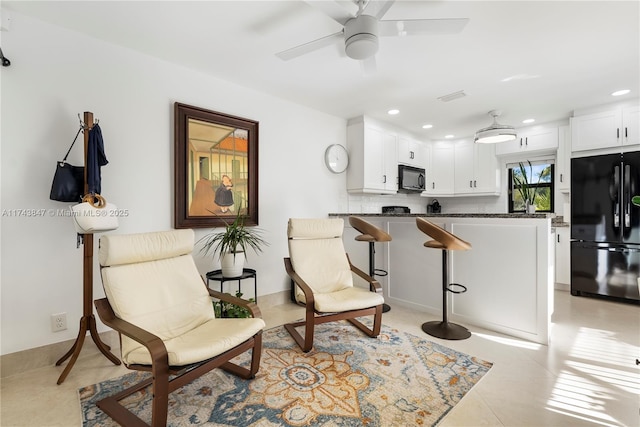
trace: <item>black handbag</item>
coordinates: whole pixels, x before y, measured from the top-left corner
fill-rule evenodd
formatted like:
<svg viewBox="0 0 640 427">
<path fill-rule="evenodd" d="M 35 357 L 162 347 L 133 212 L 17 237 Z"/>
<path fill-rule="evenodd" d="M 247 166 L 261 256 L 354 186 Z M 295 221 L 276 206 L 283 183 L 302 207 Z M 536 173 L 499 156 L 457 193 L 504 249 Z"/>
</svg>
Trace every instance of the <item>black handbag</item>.
<svg viewBox="0 0 640 427">
<path fill-rule="evenodd" d="M 50 192 L 50 199 L 62 202 L 80 202 L 84 192 L 84 167 L 80 166 L 74 166 L 66 162 L 66 160 L 82 129 L 80 128 L 73 141 L 63 160 L 56 162 L 56 168 Z"/>
</svg>

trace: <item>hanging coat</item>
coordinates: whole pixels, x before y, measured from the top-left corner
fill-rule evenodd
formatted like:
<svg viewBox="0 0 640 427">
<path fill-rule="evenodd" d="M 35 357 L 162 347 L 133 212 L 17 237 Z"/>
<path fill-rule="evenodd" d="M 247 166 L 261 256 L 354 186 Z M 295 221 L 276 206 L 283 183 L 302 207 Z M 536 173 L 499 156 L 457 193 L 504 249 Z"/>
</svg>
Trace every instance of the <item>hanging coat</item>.
<svg viewBox="0 0 640 427">
<path fill-rule="evenodd" d="M 87 170 L 87 176 L 88 192 L 91 194 L 101 194 L 101 176 L 100 167 L 108 164 L 104 149 L 104 144 L 100 128 L 98 124 L 94 124 L 94 126 L 90 129 L 89 134 L 87 152 L 87 162 L 86 166 Z"/>
</svg>

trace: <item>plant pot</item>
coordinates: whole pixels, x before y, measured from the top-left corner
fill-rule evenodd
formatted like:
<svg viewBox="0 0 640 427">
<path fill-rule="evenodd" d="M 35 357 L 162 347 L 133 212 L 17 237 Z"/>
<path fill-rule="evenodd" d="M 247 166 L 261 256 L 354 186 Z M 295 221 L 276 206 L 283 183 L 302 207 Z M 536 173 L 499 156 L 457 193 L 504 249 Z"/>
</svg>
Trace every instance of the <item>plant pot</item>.
<svg viewBox="0 0 640 427">
<path fill-rule="evenodd" d="M 536 212 L 536 205 L 531 203 L 527 201 L 525 203 L 525 213 L 528 214 L 535 214 Z"/>
<path fill-rule="evenodd" d="M 235 253 L 226 253 L 222 256 L 221 261 L 221 268 L 223 277 L 238 277 L 242 275 L 245 261 L 245 252 L 237 252 Z"/>
</svg>

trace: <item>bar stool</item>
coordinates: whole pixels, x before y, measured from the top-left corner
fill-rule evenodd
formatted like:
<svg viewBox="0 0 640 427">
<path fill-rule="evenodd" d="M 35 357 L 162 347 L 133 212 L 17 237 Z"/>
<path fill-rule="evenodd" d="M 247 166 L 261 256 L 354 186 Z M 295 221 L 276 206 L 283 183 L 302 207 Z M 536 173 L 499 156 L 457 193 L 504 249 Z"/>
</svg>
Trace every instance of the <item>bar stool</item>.
<svg viewBox="0 0 640 427">
<path fill-rule="evenodd" d="M 384 270 L 375 268 L 375 248 L 374 246 L 376 242 L 388 242 L 392 240 L 392 237 L 387 233 L 381 229 L 359 217 L 353 216 L 349 216 L 349 222 L 351 226 L 362 234 L 355 238 L 356 241 L 363 241 L 369 243 L 369 275 L 374 279 L 376 275 L 382 277 L 387 276 L 388 272 Z M 383 306 L 383 312 L 387 312 L 391 309 L 389 305 L 385 303 Z"/>
<path fill-rule="evenodd" d="M 442 287 L 443 301 L 442 305 L 443 317 L 443 321 L 433 321 L 427 322 L 422 325 L 422 330 L 428 334 L 439 338 L 451 340 L 462 340 L 470 337 L 471 333 L 463 326 L 448 322 L 447 297 L 447 292 L 458 294 L 466 292 L 467 288 L 462 285 L 454 283 L 448 284 L 448 251 L 453 250 L 467 250 L 471 249 L 471 244 L 446 231 L 442 228 L 422 218 L 418 217 L 416 219 L 417 227 L 424 233 L 434 239 L 424 243 L 424 247 L 442 250 Z"/>
</svg>

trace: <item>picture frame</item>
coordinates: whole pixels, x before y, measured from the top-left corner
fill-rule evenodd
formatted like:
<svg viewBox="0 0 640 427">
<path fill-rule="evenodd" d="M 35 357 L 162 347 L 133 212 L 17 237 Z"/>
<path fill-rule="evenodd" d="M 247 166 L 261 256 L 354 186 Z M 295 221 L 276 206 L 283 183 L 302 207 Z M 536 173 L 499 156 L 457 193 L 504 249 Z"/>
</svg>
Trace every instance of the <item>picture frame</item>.
<svg viewBox="0 0 640 427">
<path fill-rule="evenodd" d="M 176 102 L 174 106 L 174 127 L 175 131 L 174 150 L 174 228 L 207 228 L 224 227 L 239 215 L 243 217 L 245 226 L 258 226 L 258 152 L 259 122 L 252 120 Z"/>
</svg>

